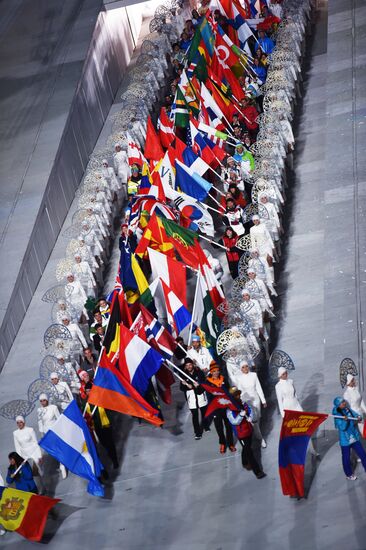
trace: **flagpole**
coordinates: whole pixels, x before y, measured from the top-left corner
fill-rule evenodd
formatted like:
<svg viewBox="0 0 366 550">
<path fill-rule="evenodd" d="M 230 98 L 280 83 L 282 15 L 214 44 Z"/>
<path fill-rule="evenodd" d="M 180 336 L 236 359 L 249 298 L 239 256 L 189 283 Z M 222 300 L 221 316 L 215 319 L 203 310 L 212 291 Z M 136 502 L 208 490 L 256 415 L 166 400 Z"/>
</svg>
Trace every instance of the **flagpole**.
<svg viewBox="0 0 366 550">
<path fill-rule="evenodd" d="M 221 208 L 222 208 L 222 206 L 217 200 L 214 196 L 209 193 L 208 194 L 213 201 Z M 224 196 L 223 192 L 222 194 L 221 192 L 222 196 Z M 206 203 L 205 206 L 207 206 Z"/>
<path fill-rule="evenodd" d="M 197 273 L 197 279 L 195 291 L 194 300 L 192 310 L 192 314 L 190 326 L 189 330 L 188 343 L 187 345 L 189 346 L 191 342 L 193 326 L 194 322 L 194 315 L 196 307 L 197 298 L 198 294 L 198 286 L 200 274 L 199 270 Z M 210 239 L 205 239 L 208 240 Z"/>
<path fill-rule="evenodd" d="M 186 373 L 173 363 L 170 360 L 166 359 L 165 361 L 175 369 L 177 370 L 187 378 L 195 384 L 197 384 L 197 382 Z M 176 374 L 175 372 L 174 374 Z"/>
<path fill-rule="evenodd" d="M 227 250 L 228 249 L 224 246 L 208 238 L 203 236 L 204 235 L 199 235 L 199 237 L 209 242 L 215 246 L 216 246 L 225 250 L 226 252 Z"/>
</svg>

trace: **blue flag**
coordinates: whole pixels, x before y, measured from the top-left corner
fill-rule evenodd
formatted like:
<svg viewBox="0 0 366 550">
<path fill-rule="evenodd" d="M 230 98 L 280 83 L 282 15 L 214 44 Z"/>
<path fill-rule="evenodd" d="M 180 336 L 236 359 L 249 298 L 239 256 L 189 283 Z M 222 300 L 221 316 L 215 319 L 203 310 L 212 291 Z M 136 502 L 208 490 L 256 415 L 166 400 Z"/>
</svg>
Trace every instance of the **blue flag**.
<svg viewBox="0 0 366 550">
<path fill-rule="evenodd" d="M 84 419 L 79 409 L 75 400 L 73 400 L 39 442 L 40 446 L 69 470 L 75 474 L 89 481 L 87 491 L 94 496 L 104 497 L 104 489 L 98 479 L 100 477 L 103 467 L 100 461 L 91 435 Z"/>
<path fill-rule="evenodd" d="M 175 185 L 181 189 L 185 193 L 189 195 L 199 201 L 203 201 L 206 197 L 211 188 L 212 184 L 196 173 L 189 167 L 186 166 L 177 159 L 176 159 L 175 163 L 176 169 L 176 174 Z"/>
</svg>

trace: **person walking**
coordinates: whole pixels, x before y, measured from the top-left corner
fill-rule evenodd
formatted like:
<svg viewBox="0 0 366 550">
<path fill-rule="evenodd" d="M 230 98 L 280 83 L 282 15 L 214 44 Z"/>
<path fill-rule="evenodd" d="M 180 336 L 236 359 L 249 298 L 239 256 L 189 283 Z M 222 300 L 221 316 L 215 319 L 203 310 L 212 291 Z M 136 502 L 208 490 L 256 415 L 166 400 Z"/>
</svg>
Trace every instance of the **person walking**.
<svg viewBox="0 0 366 550">
<path fill-rule="evenodd" d="M 200 385 L 206 381 L 205 375 L 204 375 L 202 370 L 198 367 L 194 366 L 192 358 L 187 357 L 185 360 L 184 371 L 188 375 L 180 384 L 180 388 L 185 394 L 186 400 L 192 416 L 192 422 L 196 440 L 201 440 L 205 422 L 204 424 L 204 419 L 208 403 L 206 394 L 204 390 Z"/>
<path fill-rule="evenodd" d="M 240 373 L 236 378 L 237 386 L 241 391 L 242 401 L 249 401 L 251 407 L 253 412 L 253 428 L 254 434 L 261 442 L 262 449 L 268 447 L 262 434 L 259 426 L 261 415 L 261 405 L 266 409 L 267 405 L 261 384 L 256 373 L 250 371 L 249 365 L 246 362 L 241 365 Z"/>
<path fill-rule="evenodd" d="M 9 460 L 9 464 L 8 471 L 6 479 L 8 486 L 15 482 L 15 488 L 18 490 L 29 492 L 36 494 L 38 494 L 38 489 L 33 478 L 32 470 L 30 466 L 27 461 L 16 452 L 11 452 L 8 456 Z"/>
<path fill-rule="evenodd" d="M 351 409 L 348 402 L 343 397 L 336 397 L 333 402 L 334 407 L 331 413 L 337 417 L 334 420 L 335 427 L 338 431 L 339 438 L 339 442 L 341 449 L 343 470 L 348 480 L 355 481 L 358 477 L 353 473 L 350 456 L 351 454 L 351 449 L 359 456 L 366 473 L 366 453 L 360 441 L 360 433 L 357 424 L 362 421 L 362 417 L 355 411 Z"/>
<path fill-rule="evenodd" d="M 222 408 L 219 408 L 215 411 L 213 419 L 215 428 L 219 438 L 219 449 L 221 454 L 224 454 L 228 447 L 231 452 L 236 452 L 236 448 L 234 442 L 233 430 L 226 414 L 226 410 Z M 210 373 L 206 380 L 211 385 L 220 388 L 227 388 L 224 376 L 220 372 L 220 368 L 213 360 L 210 367 Z"/>
<path fill-rule="evenodd" d="M 26 426 L 24 417 L 20 415 L 16 417 L 17 431 L 16 429 L 13 433 L 14 444 L 16 452 L 26 460 L 31 459 L 33 462 L 33 471 L 41 475 L 43 474 L 42 464 L 43 460 L 41 448 L 39 447 L 34 428 Z"/>
<path fill-rule="evenodd" d="M 298 411 L 304 411 L 299 401 L 297 396 L 296 391 L 293 380 L 288 378 L 288 370 L 284 367 L 278 367 L 278 376 L 279 380 L 275 387 L 276 394 L 279 408 L 281 416 L 284 417 L 285 413 L 285 409 L 289 410 Z M 309 446 L 309 450 L 312 455 L 317 457 L 320 455 L 315 450 L 311 439 L 310 438 Z"/>
<path fill-rule="evenodd" d="M 238 404 L 238 411 L 233 411 L 230 409 L 226 409 L 226 414 L 229 421 L 233 427 L 239 441 L 242 447 L 242 452 L 241 456 L 243 468 L 248 470 L 252 470 L 257 479 L 263 479 L 266 475 L 261 468 L 255 458 L 252 449 L 252 435 L 253 431 L 252 422 L 252 416 L 250 408 L 247 404 L 241 404 L 241 391 L 235 386 L 230 388 L 229 393 Z"/>
</svg>

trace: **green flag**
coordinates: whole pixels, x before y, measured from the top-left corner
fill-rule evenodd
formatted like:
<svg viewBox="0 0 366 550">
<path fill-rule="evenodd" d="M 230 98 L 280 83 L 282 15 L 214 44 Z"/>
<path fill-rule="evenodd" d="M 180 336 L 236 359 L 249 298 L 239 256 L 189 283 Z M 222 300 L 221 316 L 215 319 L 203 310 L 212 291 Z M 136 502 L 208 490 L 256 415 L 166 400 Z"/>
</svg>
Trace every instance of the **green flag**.
<svg viewBox="0 0 366 550">
<path fill-rule="evenodd" d="M 195 244 L 197 237 L 196 233 L 186 228 L 184 228 L 171 220 L 161 217 L 161 221 L 163 225 L 167 235 L 176 239 L 183 242 L 186 246 L 191 246 Z"/>
</svg>

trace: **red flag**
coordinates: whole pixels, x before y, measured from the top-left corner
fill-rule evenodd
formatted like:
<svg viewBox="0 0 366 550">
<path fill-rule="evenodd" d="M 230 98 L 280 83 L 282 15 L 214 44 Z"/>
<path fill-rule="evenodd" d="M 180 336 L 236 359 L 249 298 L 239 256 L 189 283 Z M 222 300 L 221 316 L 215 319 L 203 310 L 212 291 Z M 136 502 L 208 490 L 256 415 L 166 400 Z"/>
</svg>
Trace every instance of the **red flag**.
<svg viewBox="0 0 366 550">
<path fill-rule="evenodd" d="M 232 20 L 234 19 L 234 15 L 233 11 L 232 2 L 231 0 L 219 0 L 219 2 L 225 14 L 228 19 Z M 231 25 L 228 25 L 228 34 L 232 41 L 238 46 L 239 46 L 239 42 L 237 32 Z"/>
<path fill-rule="evenodd" d="M 304 497 L 304 467 L 307 447 L 311 436 L 323 421 L 329 418 L 327 414 L 298 411 L 285 410 L 285 415 L 283 419 L 280 436 L 279 447 L 279 470 L 283 494 L 291 496 Z"/>
<path fill-rule="evenodd" d="M 160 140 L 163 147 L 168 148 L 175 139 L 174 128 L 174 122 L 169 119 L 166 112 L 166 110 L 163 106 L 160 111 L 160 115 L 159 117 L 157 126 L 159 133 Z"/>
<path fill-rule="evenodd" d="M 134 164 L 135 164 L 142 167 L 144 162 L 146 162 L 146 160 L 143 156 L 140 147 L 131 139 L 129 139 L 128 144 L 128 158 L 129 164 L 130 166 Z"/>
<path fill-rule="evenodd" d="M 147 159 L 158 161 L 165 155 L 163 150 L 158 136 L 151 120 L 151 118 L 149 115 L 147 122 L 147 126 L 145 146 L 144 155 Z"/>
<path fill-rule="evenodd" d="M 146 337 L 146 341 L 155 349 L 161 353 L 166 358 L 170 359 L 173 355 L 177 345 L 176 341 L 166 328 L 162 326 L 160 322 L 152 315 L 150 311 L 141 304 L 140 306 L 141 310 L 141 315 Z"/>
<path fill-rule="evenodd" d="M 172 404 L 172 398 L 171 387 L 175 382 L 174 376 L 171 371 L 164 363 L 155 376 L 157 384 L 158 392 L 164 403 L 168 404 Z"/>
</svg>

